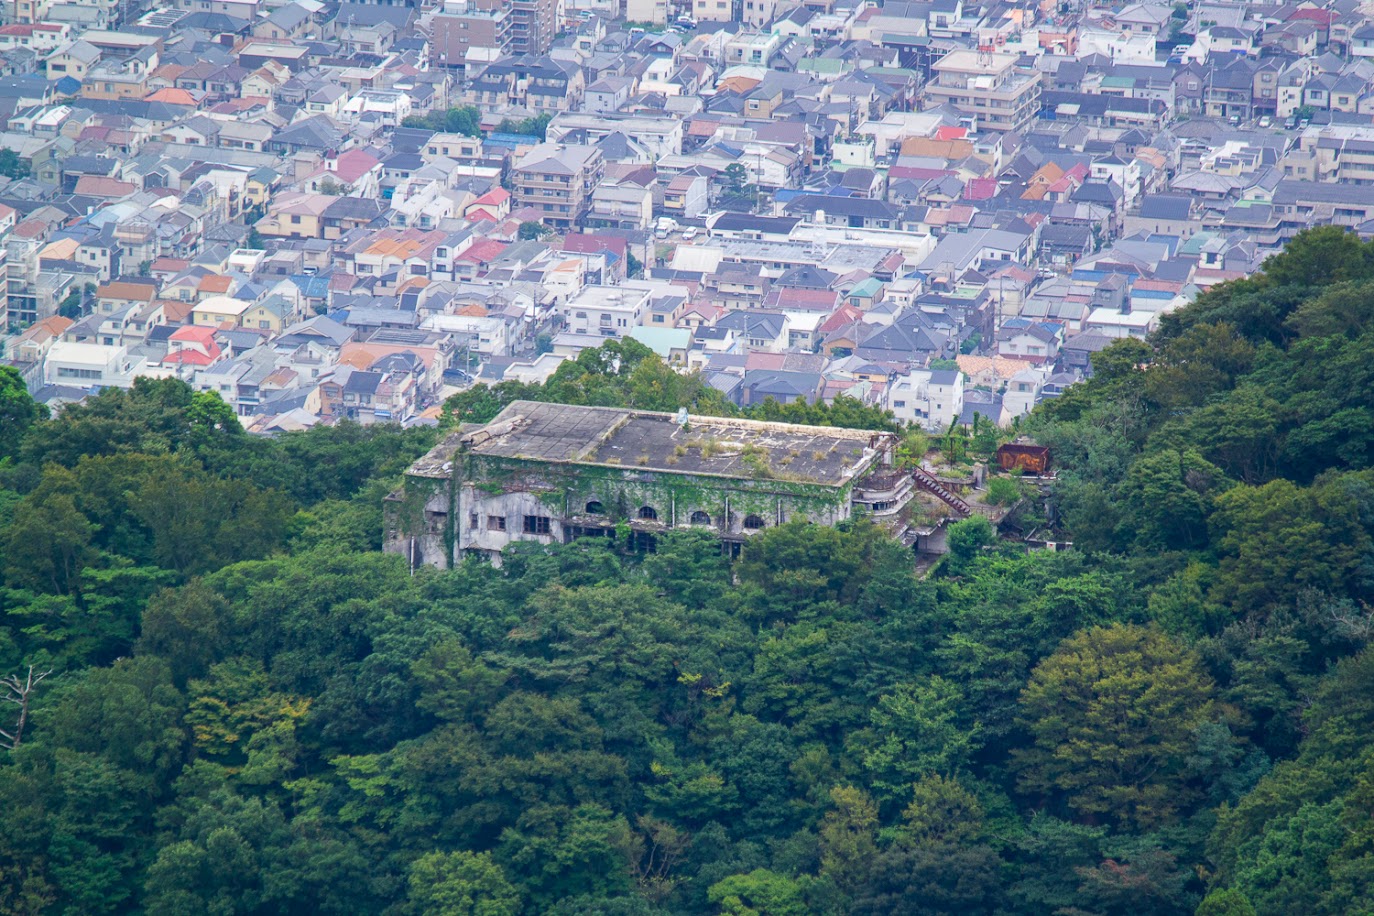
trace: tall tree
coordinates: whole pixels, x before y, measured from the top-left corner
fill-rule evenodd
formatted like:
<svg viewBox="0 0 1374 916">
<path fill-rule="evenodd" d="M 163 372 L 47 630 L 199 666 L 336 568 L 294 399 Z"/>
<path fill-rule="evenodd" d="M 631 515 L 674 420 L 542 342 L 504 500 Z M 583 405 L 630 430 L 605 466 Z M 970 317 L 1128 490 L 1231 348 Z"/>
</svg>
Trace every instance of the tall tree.
<svg viewBox="0 0 1374 916">
<path fill-rule="evenodd" d="M 21 441 L 33 424 L 46 417 L 46 408 L 34 401 L 17 369 L 7 365 L 0 365 L 0 461 L 17 454 Z"/>
<path fill-rule="evenodd" d="M 1187 808 L 1195 793 L 1188 785 L 1184 761 L 1197 728 L 1217 716 L 1214 687 L 1196 655 L 1155 630 L 1133 626 L 1115 625 L 1089 629 L 1067 640 L 1035 669 L 1021 697 L 1021 722 L 1033 739 L 1033 745 L 1015 754 L 1022 791 L 1063 800 L 1073 810 L 1086 818 L 1102 818 L 1128 825 L 1148 826 L 1172 821 Z"/>
</svg>

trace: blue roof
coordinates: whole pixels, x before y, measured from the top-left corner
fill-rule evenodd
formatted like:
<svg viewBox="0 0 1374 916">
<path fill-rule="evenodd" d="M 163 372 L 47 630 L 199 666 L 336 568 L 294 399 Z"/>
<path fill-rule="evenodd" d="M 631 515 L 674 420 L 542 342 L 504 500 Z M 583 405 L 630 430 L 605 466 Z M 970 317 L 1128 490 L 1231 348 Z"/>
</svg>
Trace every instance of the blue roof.
<svg viewBox="0 0 1374 916">
<path fill-rule="evenodd" d="M 65 76 L 55 82 L 54 87 L 57 93 L 64 95 L 76 95 L 80 90 L 82 85 L 80 81 L 70 76 Z"/>
<path fill-rule="evenodd" d="M 484 144 L 512 148 L 523 145 L 535 145 L 542 142 L 538 136 L 513 133 L 492 132 L 484 140 Z"/>
<path fill-rule="evenodd" d="M 310 275 L 293 275 L 289 278 L 305 296 L 312 298 L 326 298 L 328 293 L 328 279 Z"/>
</svg>

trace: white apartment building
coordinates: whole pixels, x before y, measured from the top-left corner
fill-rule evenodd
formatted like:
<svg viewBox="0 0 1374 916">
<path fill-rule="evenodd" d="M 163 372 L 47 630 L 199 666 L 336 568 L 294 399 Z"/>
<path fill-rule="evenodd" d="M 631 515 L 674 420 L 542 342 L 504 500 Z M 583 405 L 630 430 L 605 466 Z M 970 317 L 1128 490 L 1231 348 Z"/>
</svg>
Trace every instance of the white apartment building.
<svg viewBox="0 0 1374 916">
<path fill-rule="evenodd" d="M 889 385 L 885 394 L 885 408 L 892 410 L 898 420 L 909 425 L 916 425 L 933 432 L 944 432 L 963 412 L 964 390 L 964 374 L 957 370 L 939 370 L 917 369 L 896 378 Z"/>
<path fill-rule="evenodd" d="M 564 318 L 567 332 L 580 336 L 610 338 L 624 338 L 633 327 L 642 326 L 649 311 L 651 288 L 630 282 L 620 286 L 588 285 L 558 308 Z"/>
<path fill-rule="evenodd" d="M 127 387 L 132 384 L 134 365 L 126 346 L 60 341 L 53 344 L 46 355 L 44 366 L 44 380 L 46 384 L 73 386 L 87 388 L 96 386 L 109 387 Z"/>
</svg>

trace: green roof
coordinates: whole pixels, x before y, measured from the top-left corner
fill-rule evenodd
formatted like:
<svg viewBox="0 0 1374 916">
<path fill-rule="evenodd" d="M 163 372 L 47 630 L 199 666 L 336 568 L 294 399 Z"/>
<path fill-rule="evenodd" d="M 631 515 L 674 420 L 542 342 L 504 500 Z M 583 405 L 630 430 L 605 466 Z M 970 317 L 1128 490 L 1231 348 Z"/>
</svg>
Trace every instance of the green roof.
<svg viewBox="0 0 1374 916">
<path fill-rule="evenodd" d="M 882 289 L 883 285 L 881 281 L 871 277 L 857 284 L 849 291 L 848 295 L 852 297 L 876 297 Z"/>
<path fill-rule="evenodd" d="M 825 73 L 843 73 L 852 68 L 851 62 L 832 58 L 807 58 L 800 61 L 798 65 L 798 71 Z"/>
<path fill-rule="evenodd" d="M 631 338 L 648 347 L 664 360 L 669 358 L 673 350 L 685 350 L 691 343 L 691 332 L 686 329 L 645 327 L 641 326 L 632 329 L 630 333 Z"/>
</svg>

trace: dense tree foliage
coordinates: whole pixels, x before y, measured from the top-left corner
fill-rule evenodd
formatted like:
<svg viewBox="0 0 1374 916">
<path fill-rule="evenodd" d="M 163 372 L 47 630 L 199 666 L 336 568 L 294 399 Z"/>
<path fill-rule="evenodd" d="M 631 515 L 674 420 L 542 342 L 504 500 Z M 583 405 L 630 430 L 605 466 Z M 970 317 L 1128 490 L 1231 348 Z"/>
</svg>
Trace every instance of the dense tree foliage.
<svg viewBox="0 0 1374 916">
<path fill-rule="evenodd" d="M 705 531 L 671 532 L 645 555 L 602 540 L 508 549 L 502 564 L 415 571 L 380 551 L 382 496 L 435 433 L 345 426 L 267 440 L 248 437 L 222 403 L 168 380 L 103 393 L 50 419 L 0 376 L 0 675 L 52 671 L 31 693 L 22 738 L 0 750 L 0 914 L 110 913 L 665 914 L 1345 914 L 1374 912 L 1374 610 L 1374 464 L 1361 436 L 1371 423 L 1370 247 L 1330 230 L 1306 234 L 1258 276 L 1208 291 L 1147 341 L 1123 341 L 1098 356 L 1095 377 L 1033 415 L 1029 427 L 1056 450 L 1055 509 L 1075 551 L 1027 552 L 979 517 L 949 527 L 950 554 L 920 577 L 908 552 L 863 518 L 835 530 L 794 522 L 760 532 L 733 563 Z M 519 396 L 662 409 L 724 410 L 695 378 L 673 374 L 633 344 L 616 344 L 567 363 L 545 386 L 476 388 L 448 404 L 452 420 L 484 420 Z M 880 419 L 843 405 L 797 419 L 863 424 Z"/>
<path fill-rule="evenodd" d="M 419 115 L 410 115 L 403 119 L 402 126 L 408 128 L 418 128 L 475 137 L 481 136 L 481 110 L 473 106 L 463 106 L 440 110 L 432 111 Z"/>
</svg>

